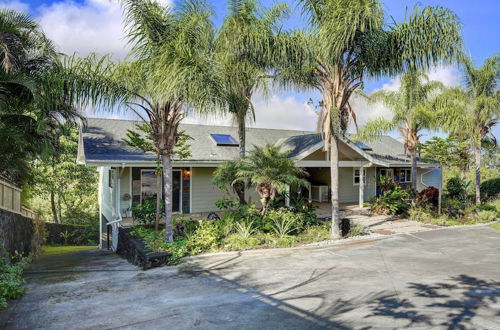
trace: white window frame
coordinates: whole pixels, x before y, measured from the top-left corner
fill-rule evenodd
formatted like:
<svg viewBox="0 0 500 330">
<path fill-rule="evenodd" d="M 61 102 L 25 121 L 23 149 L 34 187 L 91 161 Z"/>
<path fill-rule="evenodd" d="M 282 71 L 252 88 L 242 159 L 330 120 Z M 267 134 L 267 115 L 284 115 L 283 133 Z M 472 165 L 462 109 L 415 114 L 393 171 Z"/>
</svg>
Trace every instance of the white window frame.
<svg viewBox="0 0 500 330">
<path fill-rule="evenodd" d="M 359 186 L 359 181 L 357 184 L 355 181 L 356 178 L 360 178 L 360 170 L 355 168 L 353 168 L 353 185 L 355 186 Z M 363 172 L 364 182 L 365 187 L 367 184 L 367 170 L 368 169 L 364 168 Z M 357 171 L 357 175 L 356 173 Z"/>
<path fill-rule="evenodd" d="M 412 176 L 411 169 L 399 169 L 399 173 L 398 176 L 400 180 L 401 183 L 408 183 L 412 182 Z M 404 173 L 402 177 L 401 174 L 401 173 Z M 403 178 L 403 180 L 400 179 Z"/>
</svg>

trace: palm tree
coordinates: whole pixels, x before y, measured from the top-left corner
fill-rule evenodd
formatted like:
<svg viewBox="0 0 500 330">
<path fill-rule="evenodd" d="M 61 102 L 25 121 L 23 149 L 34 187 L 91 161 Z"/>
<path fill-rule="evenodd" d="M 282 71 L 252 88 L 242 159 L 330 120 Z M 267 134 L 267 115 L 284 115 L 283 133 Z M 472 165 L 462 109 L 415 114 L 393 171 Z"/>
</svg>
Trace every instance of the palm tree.
<svg viewBox="0 0 500 330">
<path fill-rule="evenodd" d="M 229 193 L 229 187 L 237 196 L 240 204 L 246 204 L 245 195 L 245 185 L 243 181 L 237 181 L 237 175 L 238 171 L 242 168 L 242 163 L 241 159 L 236 159 L 227 161 L 222 164 L 214 171 L 212 180 L 213 184 L 223 191 Z"/>
<path fill-rule="evenodd" d="M 235 182 L 241 181 L 249 185 L 255 186 L 256 190 L 260 197 L 260 201 L 262 205 L 262 214 L 266 214 L 270 203 L 277 195 L 285 193 L 290 185 L 296 185 L 303 186 L 307 185 L 307 181 L 303 177 L 307 176 L 304 170 L 295 166 L 294 161 L 288 157 L 288 152 L 282 152 L 279 146 L 267 145 L 263 147 L 254 147 L 249 153 L 249 155 L 242 160 L 241 168 L 237 171 Z"/>
<path fill-rule="evenodd" d="M 66 64 L 57 53 L 51 41 L 47 39 L 36 22 L 25 14 L 10 10 L 0 10 L 0 152 L 2 156 L 0 160 L 0 173 L 20 183 L 26 182 L 29 178 L 32 167 L 30 162 L 43 154 L 57 155 L 58 139 L 66 124 L 81 118 L 75 106 L 79 97 L 71 87 L 76 77 L 69 74 Z"/>
<path fill-rule="evenodd" d="M 421 72 L 413 72 L 409 71 L 401 76 L 401 85 L 398 91 L 389 91 L 381 90 L 374 93 L 369 96 L 370 102 L 381 102 L 391 110 L 393 114 L 393 119 L 379 118 L 367 122 L 363 128 L 358 132 L 357 137 L 364 140 L 369 140 L 384 133 L 397 129 L 403 138 L 405 151 L 410 152 L 411 162 L 411 183 L 413 189 L 417 190 L 417 153 L 421 144 L 420 139 L 423 130 L 428 129 L 436 128 L 436 122 L 435 113 L 431 106 L 432 99 L 436 97 L 438 93 L 444 90 L 444 85 L 436 81 L 429 81 L 428 77 Z"/>
<path fill-rule="evenodd" d="M 464 138 L 468 140 L 474 152 L 475 166 L 476 204 L 480 204 L 481 200 L 480 190 L 481 176 L 480 170 L 481 166 L 481 148 L 482 144 L 488 141 L 496 141 L 492 133 L 493 127 L 497 124 L 500 113 L 500 92 L 498 89 L 498 80 L 500 76 L 500 55 L 494 55 L 486 60 L 481 68 L 474 66 L 472 59 L 468 58 L 463 60 L 465 87 L 456 87 L 448 89 L 437 99 L 436 104 L 440 110 L 439 117 L 444 128 L 456 136 Z"/>
<path fill-rule="evenodd" d="M 173 10 L 163 7 L 154 0 L 125 0 L 124 6 L 129 42 L 133 45 L 128 61 L 114 67 L 108 83 L 116 88 L 118 94 L 122 93 L 125 105 L 140 116 L 149 127 L 155 152 L 160 156 L 163 169 L 163 177 L 166 226 L 165 239 L 167 243 L 173 241 L 172 222 L 172 161 L 175 146 L 179 139 L 178 126 L 188 111 L 213 109 L 220 89 L 209 75 L 212 70 L 211 58 L 214 36 L 214 29 L 210 21 L 211 11 L 204 2 L 195 0 L 184 1 Z"/>
<path fill-rule="evenodd" d="M 215 53 L 221 82 L 224 89 L 226 110 L 232 115 L 238 127 L 239 145 L 239 153 L 241 158 L 245 157 L 246 139 L 246 123 L 249 118 L 256 119 L 251 99 L 255 92 L 260 89 L 265 91 L 271 77 L 269 73 L 272 68 L 272 59 L 280 49 L 275 41 L 281 30 L 281 20 L 288 14 L 288 5 L 280 3 L 266 10 L 262 9 L 258 1 L 252 0 L 228 0 L 228 7 L 229 11 L 216 37 L 215 46 Z"/>
<path fill-rule="evenodd" d="M 322 99 L 321 103 L 320 128 L 325 144 L 325 150 L 330 149 L 331 175 L 332 236 L 340 239 L 339 201 L 338 197 L 339 183 L 339 140 L 344 136 L 351 116 L 355 121 L 355 114 L 350 101 L 352 94 L 362 86 L 365 78 L 399 74 L 407 70 L 424 70 L 440 62 L 453 59 L 461 48 L 460 26 L 457 16 L 447 9 L 439 6 L 422 8 L 416 7 L 403 23 L 384 24 L 384 13 L 379 0 L 301 0 L 303 11 L 309 20 L 310 32 L 293 34 L 288 42 L 287 57 L 292 60 L 281 63 L 281 81 L 284 86 L 293 85 L 305 88 L 314 88 L 320 92 Z"/>
</svg>

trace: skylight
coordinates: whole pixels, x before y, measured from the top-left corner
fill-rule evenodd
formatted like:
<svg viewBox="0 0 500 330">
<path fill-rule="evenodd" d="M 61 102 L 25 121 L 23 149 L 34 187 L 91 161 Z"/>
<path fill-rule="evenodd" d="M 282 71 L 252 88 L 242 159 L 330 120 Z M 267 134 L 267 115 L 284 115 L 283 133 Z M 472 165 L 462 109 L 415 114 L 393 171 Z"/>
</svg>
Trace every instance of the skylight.
<svg viewBox="0 0 500 330">
<path fill-rule="evenodd" d="M 228 134 L 210 134 L 211 137 L 218 147 L 219 146 L 239 146 L 239 144 L 236 140 L 235 138 Z"/>
<path fill-rule="evenodd" d="M 355 145 L 361 149 L 367 151 L 369 151 L 374 150 L 372 148 L 360 141 L 356 142 Z"/>
</svg>

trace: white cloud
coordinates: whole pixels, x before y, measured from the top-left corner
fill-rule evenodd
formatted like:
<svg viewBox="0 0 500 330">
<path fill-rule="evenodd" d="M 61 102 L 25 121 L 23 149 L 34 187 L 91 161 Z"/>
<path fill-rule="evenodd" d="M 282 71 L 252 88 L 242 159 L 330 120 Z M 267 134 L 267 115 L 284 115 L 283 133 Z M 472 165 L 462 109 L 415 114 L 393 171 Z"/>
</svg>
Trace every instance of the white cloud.
<svg viewBox="0 0 500 330">
<path fill-rule="evenodd" d="M 267 100 L 259 93 L 254 96 L 253 101 L 255 112 L 255 122 L 251 122 L 250 118 L 247 122 L 247 127 L 265 128 L 284 129 L 308 131 L 315 131 L 317 116 L 313 108 L 307 104 L 298 102 L 294 97 L 284 97 L 277 94 L 272 95 Z M 207 115 L 191 114 L 183 120 L 183 123 L 212 125 L 225 126 L 233 126 L 235 124 L 231 115 Z"/>
<path fill-rule="evenodd" d="M 119 58 L 123 58 L 129 49 L 125 40 L 121 5 L 119 0 L 86 0 L 80 1 L 66 0 L 56 1 L 50 4 L 32 8 L 34 16 L 39 22 L 46 35 L 58 46 L 59 51 L 69 54 L 78 53 L 79 56 L 85 56 L 93 52 L 104 54 L 110 53 Z M 0 7 L 28 12 L 30 8 L 29 3 L 18 0 L 0 1 Z M 163 6 L 169 6 L 173 4 L 173 0 L 158 0 Z"/>
<path fill-rule="evenodd" d="M 24 12 L 28 12 L 29 10 L 29 5 L 20 1 L 16 0 L 12 1 L 0 1 L 0 8 L 4 8 L 19 11 Z"/>
<path fill-rule="evenodd" d="M 253 127 L 268 128 L 290 129 L 293 130 L 314 131 L 316 129 L 317 115 L 313 108 L 307 104 L 299 102 L 298 100 L 292 97 L 283 97 L 277 94 L 272 95 L 267 101 L 259 94 L 254 97 L 253 104 L 254 102 L 256 121 L 252 125 Z"/>
<path fill-rule="evenodd" d="M 122 57 L 126 54 L 127 50 L 126 42 L 123 37 L 122 10 L 119 3 L 114 1 L 100 0 L 86 0 L 81 3 L 70 1 L 65 1 L 55 2 L 47 6 L 43 6 L 38 9 L 40 23 L 47 36 L 54 41 L 60 51 L 69 54 L 76 52 L 80 56 L 85 56 L 92 52 L 96 52 L 102 54 L 111 53 L 118 57 Z"/>
</svg>

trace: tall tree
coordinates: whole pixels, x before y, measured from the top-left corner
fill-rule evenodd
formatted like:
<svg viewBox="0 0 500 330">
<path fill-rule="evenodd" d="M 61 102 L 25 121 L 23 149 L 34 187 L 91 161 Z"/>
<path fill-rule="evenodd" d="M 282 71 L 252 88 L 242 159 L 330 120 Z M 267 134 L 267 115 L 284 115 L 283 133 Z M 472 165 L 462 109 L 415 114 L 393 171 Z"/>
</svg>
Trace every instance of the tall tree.
<svg viewBox="0 0 500 330">
<path fill-rule="evenodd" d="M 444 92 L 436 101 L 436 105 L 440 110 L 439 116 L 445 129 L 460 137 L 465 138 L 469 141 L 470 145 L 474 152 L 475 168 L 476 200 L 477 205 L 481 202 L 480 198 L 481 168 L 481 147 L 486 141 L 497 143 L 492 133 L 492 129 L 498 122 L 500 111 L 500 92 L 498 88 L 498 83 L 500 76 L 500 55 L 494 55 L 486 60 L 482 67 L 476 67 L 470 58 L 464 59 L 463 63 L 465 87 L 457 87 L 451 88 Z"/>
<path fill-rule="evenodd" d="M 254 0 L 228 0 L 228 7 L 229 11 L 216 37 L 215 46 L 216 62 L 218 66 L 219 78 L 224 89 L 226 111 L 232 115 L 238 127 L 239 151 L 241 159 L 245 156 L 246 142 L 246 127 L 248 119 L 256 119 L 251 99 L 257 90 L 265 91 L 271 77 L 269 73 L 273 66 L 273 59 L 280 50 L 279 45 L 275 42 L 282 29 L 282 20 L 288 14 L 289 8 L 285 3 L 280 3 L 266 10 L 261 7 L 259 2 Z"/>
<path fill-rule="evenodd" d="M 120 64 L 114 68 L 113 74 L 108 82 L 113 86 L 121 88 L 126 106 L 140 116 L 149 127 L 155 152 L 160 155 L 163 169 L 163 177 L 166 226 L 165 237 L 166 242 L 173 241 L 172 222 L 172 161 L 175 146 L 179 138 L 179 124 L 188 111 L 202 111 L 214 108 L 220 88 L 210 76 L 213 67 L 211 57 L 215 32 L 210 19 L 212 11 L 203 1 L 189 0 L 176 4 L 175 9 L 167 8 L 152 0 L 124 0 L 124 8 L 129 42 L 133 45 L 128 61 Z"/>
<path fill-rule="evenodd" d="M 321 130 L 325 144 L 325 150 L 330 150 L 331 168 L 331 191 L 332 225 L 331 230 L 333 238 L 340 238 L 339 199 L 339 141 L 345 134 L 351 117 L 355 119 L 355 113 L 351 105 L 350 99 L 354 92 L 362 86 L 365 78 L 399 74 L 407 70 L 424 70 L 436 64 L 455 58 L 462 45 L 459 20 L 456 15 L 449 10 L 440 6 L 420 8 L 416 6 L 403 23 L 385 23 L 383 10 L 379 0 L 301 0 L 303 12 L 308 18 L 310 30 L 305 33 L 295 33 L 290 40 L 287 53 L 290 60 L 281 65 L 281 80 L 285 85 L 292 84 L 308 88 L 314 88 L 321 93 Z"/>
<path fill-rule="evenodd" d="M 367 122 L 357 135 L 359 139 L 368 140 L 381 135 L 394 129 L 398 130 L 403 139 L 405 151 L 409 152 L 411 160 L 411 183 L 413 189 L 417 190 L 417 153 L 421 144 L 420 140 L 423 130 L 428 129 L 437 128 L 435 114 L 431 103 L 438 93 L 444 91 L 444 85 L 436 81 L 430 81 L 426 75 L 420 72 L 407 72 L 402 75 L 400 79 L 401 83 L 399 90 L 395 91 L 380 90 L 368 96 L 371 102 L 381 102 L 391 110 L 393 117 L 389 119 L 381 117 Z"/>
<path fill-rule="evenodd" d="M 0 10 L 0 155 L 0 174 L 1 174 L 21 183 L 27 180 L 31 172 L 31 161 L 46 152 L 56 151 L 61 129 L 65 122 L 77 120 L 80 116 L 75 106 L 77 94 L 73 88 L 76 76 L 69 74 L 67 64 L 56 51 L 51 41 L 47 39 L 36 22 L 25 14 L 10 10 Z"/>
</svg>

